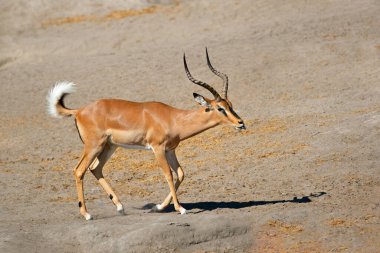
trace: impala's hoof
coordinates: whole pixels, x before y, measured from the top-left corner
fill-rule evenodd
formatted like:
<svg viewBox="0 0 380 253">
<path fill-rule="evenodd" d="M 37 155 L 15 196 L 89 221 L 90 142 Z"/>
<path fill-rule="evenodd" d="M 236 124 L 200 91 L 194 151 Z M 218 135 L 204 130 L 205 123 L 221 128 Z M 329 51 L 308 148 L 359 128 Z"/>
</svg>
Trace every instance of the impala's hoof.
<svg viewBox="0 0 380 253">
<path fill-rule="evenodd" d="M 153 213 L 157 212 L 161 212 L 165 209 L 159 204 L 158 204 L 154 206 L 153 206 L 151 210 L 149 211 Z"/>
<path fill-rule="evenodd" d="M 124 209 L 122 205 L 121 204 L 117 204 L 117 212 L 121 215 L 125 215 Z"/>
<path fill-rule="evenodd" d="M 182 215 L 186 214 L 186 211 L 188 211 L 184 208 L 182 206 L 179 210 L 180 214 Z"/>
<path fill-rule="evenodd" d="M 87 212 L 84 216 L 87 221 L 89 220 L 93 220 L 93 217 L 88 213 Z"/>
</svg>

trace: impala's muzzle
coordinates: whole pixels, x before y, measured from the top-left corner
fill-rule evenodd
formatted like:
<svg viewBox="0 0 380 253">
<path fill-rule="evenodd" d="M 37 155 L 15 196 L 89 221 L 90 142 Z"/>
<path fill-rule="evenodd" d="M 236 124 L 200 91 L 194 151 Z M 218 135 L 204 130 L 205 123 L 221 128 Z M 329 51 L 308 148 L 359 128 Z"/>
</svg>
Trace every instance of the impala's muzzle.
<svg viewBox="0 0 380 253">
<path fill-rule="evenodd" d="M 245 125 L 243 121 L 240 121 L 238 122 L 240 125 L 236 127 L 236 129 L 241 130 L 246 130 L 246 129 Z"/>
</svg>

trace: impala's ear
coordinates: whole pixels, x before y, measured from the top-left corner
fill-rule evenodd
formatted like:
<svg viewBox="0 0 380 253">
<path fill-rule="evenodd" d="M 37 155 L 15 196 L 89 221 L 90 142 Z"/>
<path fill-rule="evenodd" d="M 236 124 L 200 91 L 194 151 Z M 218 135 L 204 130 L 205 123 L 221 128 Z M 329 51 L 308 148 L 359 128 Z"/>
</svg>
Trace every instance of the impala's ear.
<svg viewBox="0 0 380 253">
<path fill-rule="evenodd" d="M 193 93 L 194 99 L 194 100 L 202 106 L 204 106 L 210 108 L 211 108 L 211 104 L 202 96 L 196 93 Z"/>
</svg>

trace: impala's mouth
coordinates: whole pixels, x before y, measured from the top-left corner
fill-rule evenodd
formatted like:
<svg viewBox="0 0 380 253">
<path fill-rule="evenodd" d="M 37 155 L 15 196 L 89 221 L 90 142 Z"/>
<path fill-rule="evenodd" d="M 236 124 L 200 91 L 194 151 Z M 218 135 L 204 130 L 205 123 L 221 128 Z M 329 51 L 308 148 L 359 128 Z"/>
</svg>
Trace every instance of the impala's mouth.
<svg viewBox="0 0 380 253">
<path fill-rule="evenodd" d="M 237 130 L 246 130 L 246 128 L 244 124 L 240 124 L 242 125 L 236 127 Z"/>
</svg>

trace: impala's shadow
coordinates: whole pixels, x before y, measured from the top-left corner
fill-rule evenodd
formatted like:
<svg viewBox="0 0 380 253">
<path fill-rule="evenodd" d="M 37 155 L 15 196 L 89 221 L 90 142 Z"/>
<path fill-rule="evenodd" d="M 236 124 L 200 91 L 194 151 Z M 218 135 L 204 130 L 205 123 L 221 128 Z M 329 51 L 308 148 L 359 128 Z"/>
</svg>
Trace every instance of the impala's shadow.
<svg viewBox="0 0 380 253">
<path fill-rule="evenodd" d="M 276 204 L 283 203 L 290 203 L 301 204 L 308 203 L 312 202 L 312 198 L 320 197 L 326 194 L 326 192 L 319 192 L 317 193 L 313 193 L 307 196 L 304 196 L 299 198 L 295 197 L 291 199 L 279 200 L 271 200 L 253 201 L 239 202 L 235 201 L 223 202 L 225 201 L 219 202 L 215 202 L 211 201 L 205 202 L 185 203 L 181 203 L 182 206 L 189 211 L 193 209 L 199 209 L 199 211 L 197 212 L 210 211 L 217 209 L 239 209 L 243 208 L 256 206 Z M 151 209 L 156 205 L 149 202 L 149 204 L 144 205 L 141 209 Z M 175 211 L 173 205 L 171 205 L 162 212 L 171 212 Z"/>
</svg>

